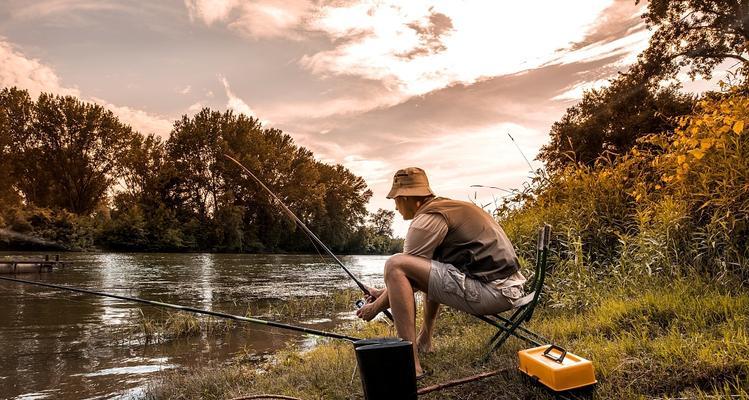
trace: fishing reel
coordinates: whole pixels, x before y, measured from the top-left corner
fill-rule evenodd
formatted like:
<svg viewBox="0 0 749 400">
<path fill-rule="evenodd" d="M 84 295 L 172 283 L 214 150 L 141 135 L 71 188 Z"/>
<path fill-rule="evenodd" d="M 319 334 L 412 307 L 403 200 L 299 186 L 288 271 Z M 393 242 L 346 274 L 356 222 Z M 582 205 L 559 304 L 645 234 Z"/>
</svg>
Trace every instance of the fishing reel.
<svg viewBox="0 0 749 400">
<path fill-rule="evenodd" d="M 356 310 L 358 310 L 362 308 L 367 302 L 363 299 L 359 299 L 354 302 L 354 303 Z M 388 318 L 384 319 L 388 326 L 393 326 L 392 319 L 391 320 L 392 316 L 388 310 L 384 311 L 384 312 L 386 316 L 390 316 Z"/>
</svg>

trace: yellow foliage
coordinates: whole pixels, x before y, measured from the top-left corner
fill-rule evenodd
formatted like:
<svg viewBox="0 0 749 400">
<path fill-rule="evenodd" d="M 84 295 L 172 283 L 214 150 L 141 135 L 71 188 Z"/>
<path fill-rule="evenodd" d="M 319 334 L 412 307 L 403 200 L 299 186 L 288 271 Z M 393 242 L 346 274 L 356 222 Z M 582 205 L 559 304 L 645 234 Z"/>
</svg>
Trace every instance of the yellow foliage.
<svg viewBox="0 0 749 400">
<path fill-rule="evenodd" d="M 705 153 L 702 150 L 696 149 L 689 151 L 689 155 L 690 153 L 695 159 L 699 160 L 703 158 Z"/>
<path fill-rule="evenodd" d="M 744 121 L 742 120 L 738 120 L 733 126 L 733 131 L 738 135 L 742 134 L 742 133 L 744 129 Z"/>
</svg>

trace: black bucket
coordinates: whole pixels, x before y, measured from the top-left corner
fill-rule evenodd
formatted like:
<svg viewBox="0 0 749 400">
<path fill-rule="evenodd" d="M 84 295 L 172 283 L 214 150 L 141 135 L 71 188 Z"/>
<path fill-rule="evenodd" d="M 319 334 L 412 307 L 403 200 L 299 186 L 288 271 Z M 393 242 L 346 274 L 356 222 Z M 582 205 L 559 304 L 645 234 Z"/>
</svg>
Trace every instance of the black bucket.
<svg viewBox="0 0 749 400">
<path fill-rule="evenodd" d="M 365 397 L 368 400 L 393 399 L 417 399 L 417 394 L 414 363 L 413 356 L 412 343 L 396 338 L 378 338 L 376 339 L 365 339 L 354 342 L 355 351 Z"/>
</svg>

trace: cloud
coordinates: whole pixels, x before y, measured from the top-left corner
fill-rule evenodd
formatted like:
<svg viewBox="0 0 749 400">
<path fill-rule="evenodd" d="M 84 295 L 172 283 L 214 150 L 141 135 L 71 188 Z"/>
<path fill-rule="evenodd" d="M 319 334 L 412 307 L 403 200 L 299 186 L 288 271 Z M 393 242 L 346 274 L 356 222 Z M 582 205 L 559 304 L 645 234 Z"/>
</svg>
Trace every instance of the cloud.
<svg viewBox="0 0 749 400">
<path fill-rule="evenodd" d="M 343 158 L 340 162 L 346 167 L 353 171 L 364 178 L 368 185 L 376 185 L 385 182 L 389 182 L 392 166 L 391 162 L 384 159 L 365 157 L 355 154 L 351 154 L 343 157 Z"/>
<path fill-rule="evenodd" d="M 295 40 L 302 40 L 301 31 L 306 18 L 310 15 L 313 9 L 311 4 L 304 0 L 264 0 L 251 3 L 244 3 L 241 9 L 240 16 L 229 24 L 229 28 L 254 39 L 269 38 L 283 38 Z"/>
<path fill-rule="evenodd" d="M 362 1 L 344 6 L 324 6 L 308 28 L 322 31 L 335 40 L 335 48 L 303 57 L 300 64 L 317 75 L 354 75 L 387 82 L 390 87 L 407 95 L 417 95 L 458 83 L 470 84 L 486 77 L 510 74 L 539 67 L 552 62 L 575 62 L 560 57 L 569 51 L 571 45 L 585 40 L 586 28 L 592 27 L 609 2 L 597 0 L 587 0 L 573 7 L 563 2 L 532 1 L 511 3 L 501 2 L 467 1 L 463 2 L 439 1 L 419 3 L 390 0 L 376 2 Z M 618 46 L 600 52 L 617 51 Z"/>
<path fill-rule="evenodd" d="M 184 3 L 188 11 L 188 14 L 191 21 L 200 20 L 207 25 L 210 25 L 217 21 L 222 21 L 226 19 L 234 8 L 239 5 L 239 1 L 235 0 L 185 0 Z"/>
<path fill-rule="evenodd" d="M 393 0 L 357 0 L 342 2 L 317 2 L 306 0 L 261 0 L 250 2 L 234 0 L 184 0 L 191 19 L 208 25 L 221 23 L 227 28 L 253 39 L 280 38 L 298 40 L 327 37 L 331 47 L 301 56 L 298 62 L 302 68 L 321 78 L 353 78 L 377 82 L 390 93 L 383 95 L 360 95 L 356 92 L 294 107 L 317 117 L 339 113 L 362 112 L 368 108 L 387 107 L 410 97 L 458 84 L 469 84 L 495 76 L 513 74 L 553 64 L 566 64 L 617 56 L 621 66 L 645 46 L 648 36 L 637 14 L 641 8 L 626 0 L 583 0 L 573 8 L 566 3 L 537 0 L 516 3 L 486 2 L 482 0 L 405 2 Z"/>
<path fill-rule="evenodd" d="M 164 117 L 126 106 L 118 106 L 100 98 L 84 96 L 79 89 L 63 85 L 60 78 L 52 68 L 44 64 L 40 60 L 27 57 L 4 39 L 0 37 L 0 87 L 16 87 L 28 90 L 32 97 L 37 97 L 41 92 L 63 95 L 75 96 L 85 101 L 91 101 L 97 103 L 110 110 L 119 117 L 121 121 L 130 125 L 141 133 L 154 133 L 166 137 L 171 130 L 172 122 Z"/>
<path fill-rule="evenodd" d="M 5 87 L 16 86 L 27 90 L 34 98 L 43 92 L 49 92 L 64 95 L 80 96 L 79 89 L 64 87 L 59 78 L 53 69 L 45 65 L 36 59 L 27 58 L 4 39 L 0 38 L 0 86 Z"/>
<path fill-rule="evenodd" d="M 310 16 L 314 10 L 313 4 L 306 0 L 262 0 L 250 2 L 243 2 L 235 0 L 184 0 L 191 21 L 199 20 L 208 26 L 218 22 L 223 22 L 232 30 L 252 39 L 281 38 L 301 40 L 300 30 L 303 26 L 306 18 Z"/>
<path fill-rule="evenodd" d="M 240 98 L 235 95 L 232 91 L 228 82 L 226 78 L 221 75 L 219 78 L 224 87 L 227 98 L 228 96 L 228 101 L 226 107 L 234 111 L 245 115 L 249 117 L 255 116 L 254 111 Z"/>
<path fill-rule="evenodd" d="M 593 61 L 549 65 L 525 72 L 482 79 L 471 84 L 455 84 L 398 102 L 355 113 L 342 113 L 313 118 L 304 113 L 295 118 L 291 112 L 276 121 L 276 126 L 293 136 L 296 142 L 310 149 L 323 161 L 340 163 L 365 178 L 374 195 L 367 209 L 374 211 L 379 208 L 392 209 L 392 202 L 383 198 L 390 187 L 392 176 L 397 169 L 407 166 L 420 166 L 426 169 L 435 190 L 442 195 L 465 200 L 477 193 L 476 201 L 486 205 L 504 194 L 496 190 L 471 188 L 472 183 L 507 188 L 520 188 L 528 181 L 529 169 L 523 157 L 506 134 L 510 131 L 524 155 L 538 168 L 542 165 L 533 159 L 542 145 L 548 141 L 548 131 L 551 124 L 562 116 L 569 103 L 553 99 L 583 82 L 600 80 L 613 72 L 608 67 L 620 59 L 620 55 L 607 58 Z M 396 230 L 406 227 L 406 223 L 398 222 Z"/>
<path fill-rule="evenodd" d="M 191 85 L 187 85 L 187 86 L 181 89 L 178 89 L 177 92 L 183 95 L 186 95 L 190 93 L 192 88 L 191 89 Z"/>
<path fill-rule="evenodd" d="M 198 102 L 196 102 L 188 107 L 188 112 L 192 113 L 196 113 L 200 111 L 201 109 L 205 107 L 202 103 Z"/>
<path fill-rule="evenodd" d="M 582 99 L 584 92 L 593 89 L 598 89 L 608 85 L 610 81 L 603 79 L 600 80 L 590 81 L 581 82 L 583 83 L 576 84 L 567 90 L 551 98 L 551 100 L 567 101 L 572 100 L 577 100 Z"/>
<path fill-rule="evenodd" d="M 92 101 L 102 106 L 111 111 L 123 122 L 129 125 L 135 130 L 143 134 L 155 134 L 164 138 L 168 137 L 172 127 L 172 121 L 151 113 L 141 110 L 125 106 L 117 106 L 105 100 L 94 97 L 89 97 L 88 100 Z"/>
<path fill-rule="evenodd" d="M 77 11 L 102 11 L 123 10 L 127 7 L 120 2 L 107 0 L 48 0 L 42 1 L 29 2 L 16 10 L 11 14 L 13 18 L 20 19 L 34 19 L 44 17 L 55 14 L 71 14 Z"/>
</svg>

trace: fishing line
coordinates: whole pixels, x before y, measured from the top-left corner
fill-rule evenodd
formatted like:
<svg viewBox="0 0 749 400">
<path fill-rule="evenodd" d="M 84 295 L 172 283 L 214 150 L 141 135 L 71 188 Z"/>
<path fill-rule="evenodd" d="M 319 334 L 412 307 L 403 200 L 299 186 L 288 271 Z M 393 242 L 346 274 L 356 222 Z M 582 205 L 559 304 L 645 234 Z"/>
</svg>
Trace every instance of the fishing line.
<svg viewBox="0 0 749 400">
<path fill-rule="evenodd" d="M 227 154 L 223 156 L 232 161 L 257 182 L 282 208 L 285 213 L 306 233 L 309 239 L 315 242 L 329 254 L 335 261 L 357 285 L 364 294 L 368 296 L 371 296 L 369 289 L 352 274 L 349 270 L 335 255 L 286 205 L 276 194 L 272 191 L 254 174 L 240 162 Z M 381 312 L 389 319 L 393 321 L 392 314 L 386 309 Z"/>
<path fill-rule="evenodd" d="M 99 296 L 136 302 L 158 307 L 170 308 L 192 313 L 201 314 L 238 321 L 264 325 L 284 329 L 306 333 L 318 336 L 334 338 L 353 342 L 360 339 L 354 337 L 308 328 L 272 321 L 240 316 L 185 306 L 155 301 L 94 291 L 72 287 L 40 282 L 23 280 L 15 278 L 0 277 L 0 280 L 39 286 Z"/>
</svg>

